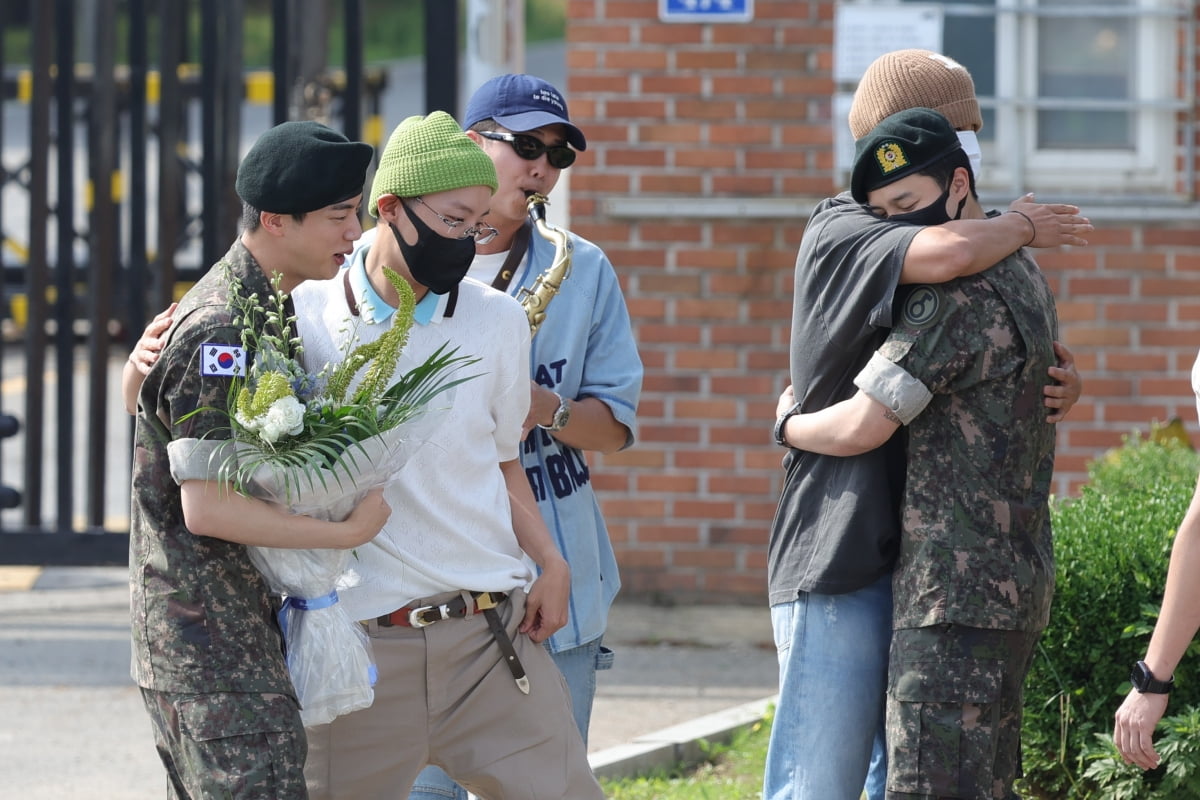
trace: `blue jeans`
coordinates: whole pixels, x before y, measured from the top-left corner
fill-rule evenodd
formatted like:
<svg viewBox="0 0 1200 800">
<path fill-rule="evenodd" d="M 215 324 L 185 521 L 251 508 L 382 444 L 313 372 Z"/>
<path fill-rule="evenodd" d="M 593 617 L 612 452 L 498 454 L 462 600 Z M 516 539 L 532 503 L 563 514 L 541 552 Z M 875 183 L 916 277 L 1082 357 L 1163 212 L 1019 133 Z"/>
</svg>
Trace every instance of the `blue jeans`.
<svg viewBox="0 0 1200 800">
<path fill-rule="evenodd" d="M 780 667 L 780 693 L 769 743 L 764 779 L 763 800 L 859 800 L 865 788 L 869 800 L 883 800 L 886 786 L 886 751 L 883 726 L 886 697 L 888 658 L 892 627 L 891 575 L 887 575 L 865 588 L 847 594 L 829 595 L 801 593 L 795 601 L 770 607 Z"/>
<path fill-rule="evenodd" d="M 570 695 L 574 716 L 586 746 L 588 729 L 596 690 L 596 671 L 611 669 L 614 657 L 613 651 L 602 646 L 602 638 L 551 656 L 565 678 Z M 408 800 L 467 800 L 468 792 L 456 785 L 442 769 L 431 765 L 422 770 L 414 784 Z"/>
</svg>

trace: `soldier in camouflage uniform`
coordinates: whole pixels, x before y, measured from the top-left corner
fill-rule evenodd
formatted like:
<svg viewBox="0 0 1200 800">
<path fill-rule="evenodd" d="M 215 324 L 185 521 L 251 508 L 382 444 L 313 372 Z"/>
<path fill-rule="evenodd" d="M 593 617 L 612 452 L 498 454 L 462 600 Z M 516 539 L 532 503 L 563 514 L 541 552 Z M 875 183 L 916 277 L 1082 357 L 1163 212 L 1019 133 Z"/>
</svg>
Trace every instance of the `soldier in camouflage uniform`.
<svg viewBox="0 0 1200 800">
<path fill-rule="evenodd" d="M 898 325 L 854 380 L 860 391 L 852 398 L 817 413 L 796 415 L 786 422 L 788 442 L 829 455 L 854 455 L 884 443 L 903 424 L 908 435 L 907 478 L 902 511 L 900 553 L 893 579 L 894 608 L 887 708 L 888 798 L 1015 798 L 1012 785 L 1019 772 L 1022 687 L 1038 637 L 1048 621 L 1054 572 L 1048 504 L 1056 431 L 1042 411 L 1042 377 L 1055 360 L 1056 315 L 1051 291 L 1033 260 L 1022 249 L 983 273 L 938 285 L 913 287 L 898 300 Z M 851 193 L 879 214 L 928 225 L 981 216 L 967 159 L 946 119 L 930 109 L 912 109 L 888 117 L 857 145 Z"/>
<path fill-rule="evenodd" d="M 182 299 L 158 361 L 150 368 L 138 395 L 133 475 L 130 570 L 133 649 L 132 676 L 142 690 L 173 798 L 303 798 L 306 738 L 282 650 L 282 639 L 267 586 L 249 559 L 244 545 L 353 548 L 373 537 L 387 519 L 388 508 L 378 492 L 369 496 L 343 524 L 289 515 L 265 503 L 235 494 L 230 487 L 180 473 L 167 448 L 175 439 L 228 436 L 227 405 L 229 383 L 242 343 L 229 302 L 234 289 L 267 297 L 272 276 L 280 276 L 280 288 L 287 292 L 304 279 L 334 276 L 361 230 L 357 215 L 372 148 L 315 123 L 285 123 L 263 134 L 240 167 L 236 186 L 244 204 L 243 233 L 226 254 Z M 210 357 L 218 352 L 229 356 L 224 366 Z M 204 406 L 215 410 L 181 418 Z"/>
</svg>

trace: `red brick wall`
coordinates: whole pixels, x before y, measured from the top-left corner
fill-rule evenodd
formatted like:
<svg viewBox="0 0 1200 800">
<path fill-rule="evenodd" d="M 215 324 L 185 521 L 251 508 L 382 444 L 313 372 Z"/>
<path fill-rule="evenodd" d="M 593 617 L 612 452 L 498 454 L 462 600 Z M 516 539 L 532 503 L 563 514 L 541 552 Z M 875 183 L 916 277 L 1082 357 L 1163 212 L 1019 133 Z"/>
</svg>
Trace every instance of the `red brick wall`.
<svg viewBox="0 0 1200 800">
<path fill-rule="evenodd" d="M 571 173 L 572 228 L 605 248 L 621 276 L 646 371 L 638 444 L 628 452 L 592 460 L 628 596 L 684 600 L 765 602 L 767 534 L 781 482 L 780 450 L 769 441 L 776 397 L 786 383 L 793 265 L 808 207 L 835 190 L 831 124 L 833 1 L 756 0 L 754 21 L 746 24 L 669 24 L 658 22 L 656 0 L 569 0 L 567 86 L 573 116 L 588 130 L 589 148 Z M 1098 228 L 1088 248 L 1038 252 L 1038 259 L 1057 292 L 1063 340 L 1073 349 L 1086 380 L 1084 397 L 1060 429 L 1055 491 L 1068 495 L 1086 478 L 1086 463 L 1131 431 L 1177 415 L 1196 428 L 1188 373 L 1200 343 L 1200 227 L 1193 222 L 1132 223 L 1092 213 Z M 716 199 L 793 202 L 791 210 L 719 216 L 702 204 Z M 632 216 L 621 202 L 651 204 Z"/>
</svg>

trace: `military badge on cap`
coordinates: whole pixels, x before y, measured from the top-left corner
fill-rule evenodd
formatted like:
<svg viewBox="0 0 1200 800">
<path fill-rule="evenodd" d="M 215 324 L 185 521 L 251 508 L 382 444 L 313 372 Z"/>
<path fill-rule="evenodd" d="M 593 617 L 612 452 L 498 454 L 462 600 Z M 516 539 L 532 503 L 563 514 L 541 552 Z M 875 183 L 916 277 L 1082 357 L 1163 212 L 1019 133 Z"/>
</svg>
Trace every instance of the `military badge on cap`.
<svg viewBox="0 0 1200 800">
<path fill-rule="evenodd" d="M 909 164 L 904 152 L 900 145 L 894 142 L 886 142 L 875 150 L 875 157 L 882 173 L 886 175 Z"/>
<path fill-rule="evenodd" d="M 865 203 L 870 192 L 931 167 L 962 148 L 958 136 L 946 118 L 937 112 L 926 108 L 915 108 L 899 112 L 884 119 L 866 136 L 856 142 L 854 163 L 851 174 L 851 194 L 856 202 Z"/>
<path fill-rule="evenodd" d="M 203 343 L 201 347 L 201 353 L 200 372 L 202 376 L 243 376 L 246 371 L 246 353 L 243 347 L 221 343 Z"/>
</svg>

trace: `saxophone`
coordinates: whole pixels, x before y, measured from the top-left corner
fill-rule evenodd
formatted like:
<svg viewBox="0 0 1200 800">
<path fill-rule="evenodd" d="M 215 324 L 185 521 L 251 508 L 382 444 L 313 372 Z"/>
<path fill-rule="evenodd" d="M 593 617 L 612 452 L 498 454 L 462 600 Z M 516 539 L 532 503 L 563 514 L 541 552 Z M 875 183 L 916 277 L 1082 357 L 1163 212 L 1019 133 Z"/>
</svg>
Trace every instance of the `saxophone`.
<svg viewBox="0 0 1200 800">
<path fill-rule="evenodd" d="M 517 297 L 528 317 L 532 339 L 546 317 L 546 309 L 559 290 L 562 283 L 569 275 L 572 261 L 573 243 L 566 231 L 547 223 L 545 206 L 549 200 L 541 193 L 531 193 L 527 198 L 527 205 L 530 216 L 539 235 L 555 245 L 555 260 L 535 281 L 532 288 L 520 288 Z"/>
</svg>

